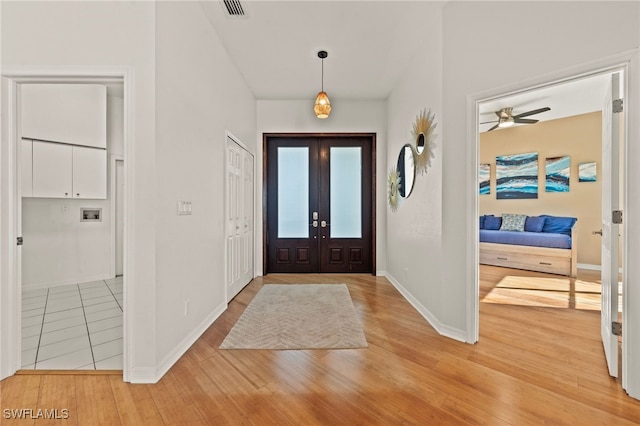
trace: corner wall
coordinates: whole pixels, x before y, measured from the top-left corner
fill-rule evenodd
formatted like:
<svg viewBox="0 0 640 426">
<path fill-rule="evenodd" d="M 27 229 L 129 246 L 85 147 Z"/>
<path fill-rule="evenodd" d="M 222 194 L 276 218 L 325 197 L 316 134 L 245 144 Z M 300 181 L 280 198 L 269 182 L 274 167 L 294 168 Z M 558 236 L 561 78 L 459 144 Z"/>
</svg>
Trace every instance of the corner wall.
<svg viewBox="0 0 640 426">
<path fill-rule="evenodd" d="M 497 95 L 500 88 L 527 87 L 527 82 L 543 83 L 546 75 L 550 79 L 559 79 L 561 70 L 568 78 L 575 69 L 583 71 L 591 64 L 599 63 L 620 53 L 632 51 L 636 62 L 629 77 L 629 88 L 635 97 L 625 104 L 631 112 L 630 135 L 632 142 L 639 136 L 637 104 L 640 93 L 636 85 L 638 81 L 637 52 L 639 45 L 640 11 L 638 2 L 448 2 L 444 9 L 444 113 L 443 132 L 445 136 L 443 170 L 443 256 L 443 314 L 441 320 L 455 328 L 467 329 L 472 337 L 473 316 L 477 314 L 471 294 L 475 267 L 468 245 L 478 221 L 471 212 L 476 212 L 474 183 L 477 161 L 476 142 L 469 128 L 469 100 L 490 94 Z M 627 356 L 629 381 L 627 391 L 637 399 L 640 395 L 640 330 L 632 324 L 640 324 L 640 293 L 627 285 L 628 318 L 624 344 L 636 357 Z M 625 226 L 629 236 L 627 250 L 627 279 L 634 283 L 640 277 L 640 270 L 634 259 L 640 252 L 637 241 L 640 235 L 636 220 L 631 220 Z M 627 183 L 628 217 L 636 217 L 640 212 L 640 189 L 638 171 L 628 167 Z M 640 151 L 634 146 L 629 146 L 627 160 L 632 165 L 640 164 Z M 495 43 L 500 39 L 500 49 Z"/>
<path fill-rule="evenodd" d="M 124 349 L 131 355 L 126 358 L 125 379 L 133 381 L 146 381 L 155 369 L 155 295 L 156 291 L 155 216 L 147 207 L 155 205 L 156 184 L 155 175 L 155 78 L 154 64 L 155 44 L 155 4 L 150 2 L 1 2 L 1 62 L 3 70 L 55 72 L 98 72 L 102 70 L 123 69 L 129 71 L 130 97 L 127 104 L 135 126 L 129 136 L 129 146 L 125 166 L 128 172 L 129 191 L 126 204 L 133 220 L 127 224 L 131 243 L 128 247 L 127 257 L 129 276 L 125 276 L 128 310 L 135 315 L 130 322 L 128 330 L 129 347 Z M 8 217 L 8 201 L 2 181 L 2 218 Z M 7 157 L 3 155 L 0 169 L 9 170 Z M 3 273 L 1 288 L 13 285 Z M 9 344 L 7 335 L 3 333 L 0 345 L 4 346 Z M 10 234 L 8 228 L 3 228 L 2 236 Z M 3 138 L 3 149 L 10 142 Z"/>
<path fill-rule="evenodd" d="M 442 254 L 442 219 L 443 212 L 441 204 L 443 183 L 442 170 L 444 146 L 447 142 L 442 131 L 443 112 L 442 69 L 443 47 L 442 30 L 442 9 L 438 9 L 439 14 L 432 15 L 425 23 L 424 42 L 404 75 L 398 82 L 389 97 L 387 114 L 388 132 L 387 168 L 385 178 L 396 164 L 401 147 L 407 143 L 416 147 L 410 132 L 421 109 L 430 109 L 435 116 L 436 147 L 432 164 L 425 175 L 416 175 L 413 190 L 409 197 L 400 201 L 397 211 L 390 211 L 385 192 L 385 207 L 387 211 L 387 277 L 440 333 L 464 341 L 463 329 L 454 329 L 441 321 L 443 310 L 442 289 L 443 285 Z"/>
<path fill-rule="evenodd" d="M 224 273 L 224 228 L 225 130 L 229 130 L 253 151 L 255 138 L 256 108 L 255 99 L 244 80 L 229 58 L 223 45 L 197 2 L 157 2 L 156 7 L 156 159 L 158 190 L 155 201 L 157 282 L 157 379 L 161 376 L 227 307 Z M 178 216 L 177 201 L 192 201 L 193 215 Z"/>
</svg>

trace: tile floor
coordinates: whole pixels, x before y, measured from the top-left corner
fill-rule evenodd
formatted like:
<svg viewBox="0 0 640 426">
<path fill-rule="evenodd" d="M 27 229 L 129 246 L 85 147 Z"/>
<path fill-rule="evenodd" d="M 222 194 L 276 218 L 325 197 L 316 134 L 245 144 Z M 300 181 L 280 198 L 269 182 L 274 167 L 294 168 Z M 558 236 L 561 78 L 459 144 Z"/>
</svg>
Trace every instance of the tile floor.
<svg viewBox="0 0 640 426">
<path fill-rule="evenodd" d="M 22 369 L 122 369 L 123 283 L 122 276 L 113 279 L 35 290 L 22 291 Z"/>
</svg>

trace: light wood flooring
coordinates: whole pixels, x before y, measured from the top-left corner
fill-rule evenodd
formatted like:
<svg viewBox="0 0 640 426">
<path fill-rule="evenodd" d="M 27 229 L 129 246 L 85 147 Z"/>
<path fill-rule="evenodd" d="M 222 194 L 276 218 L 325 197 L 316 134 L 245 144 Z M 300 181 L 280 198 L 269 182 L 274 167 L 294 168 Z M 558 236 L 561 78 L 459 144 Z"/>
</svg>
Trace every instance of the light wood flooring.
<svg viewBox="0 0 640 426">
<path fill-rule="evenodd" d="M 597 309 L 597 274 L 580 271 L 577 281 L 555 276 L 481 266 L 480 341 L 474 346 L 439 336 L 385 278 L 366 275 L 270 275 L 255 280 L 233 300 L 228 309 L 156 385 L 133 385 L 122 382 L 121 375 L 113 373 L 88 375 L 19 374 L 0 382 L 2 416 L 6 409 L 69 409 L 69 420 L 51 420 L 51 424 L 101 425 L 230 424 L 327 424 L 334 425 L 381 424 L 440 425 L 444 424 L 529 425 L 553 424 L 576 425 L 628 425 L 640 423 L 640 403 L 624 394 L 618 381 L 608 377 L 599 336 L 599 313 Z M 257 291 L 264 283 L 340 283 L 347 283 L 370 346 L 366 349 L 285 351 L 249 350 L 218 350 L 218 346 Z M 2 417 L 0 424 L 45 424 L 45 421 L 11 421 Z"/>
</svg>

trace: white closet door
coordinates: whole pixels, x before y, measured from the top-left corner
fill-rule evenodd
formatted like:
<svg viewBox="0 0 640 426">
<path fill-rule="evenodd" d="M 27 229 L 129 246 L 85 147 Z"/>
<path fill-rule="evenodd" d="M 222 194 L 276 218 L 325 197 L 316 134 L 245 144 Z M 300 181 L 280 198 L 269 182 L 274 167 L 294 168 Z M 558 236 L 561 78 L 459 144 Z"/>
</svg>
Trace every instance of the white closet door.
<svg viewBox="0 0 640 426">
<path fill-rule="evenodd" d="M 227 137 L 226 150 L 225 185 L 225 250 L 226 262 L 225 279 L 227 291 L 227 301 L 232 299 L 253 279 L 253 223 L 254 219 L 253 210 L 253 155 L 247 151 L 239 144 L 230 137 Z"/>
</svg>

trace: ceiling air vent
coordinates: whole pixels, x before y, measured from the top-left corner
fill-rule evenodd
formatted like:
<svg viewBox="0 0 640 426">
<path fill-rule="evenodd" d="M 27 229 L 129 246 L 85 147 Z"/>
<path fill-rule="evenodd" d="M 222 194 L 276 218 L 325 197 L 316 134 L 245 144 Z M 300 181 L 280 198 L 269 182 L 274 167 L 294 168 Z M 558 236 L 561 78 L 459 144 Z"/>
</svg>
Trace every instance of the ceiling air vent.
<svg viewBox="0 0 640 426">
<path fill-rule="evenodd" d="M 227 12 L 230 17 L 245 17 L 246 15 L 244 8 L 239 0 L 223 0 Z"/>
</svg>

